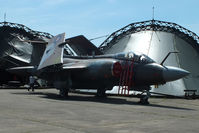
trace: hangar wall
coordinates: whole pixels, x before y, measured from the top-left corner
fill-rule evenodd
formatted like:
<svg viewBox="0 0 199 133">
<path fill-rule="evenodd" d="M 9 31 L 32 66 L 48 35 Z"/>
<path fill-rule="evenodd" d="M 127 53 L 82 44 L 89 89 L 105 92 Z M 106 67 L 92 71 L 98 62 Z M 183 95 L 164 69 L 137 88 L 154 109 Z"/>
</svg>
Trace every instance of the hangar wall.
<svg viewBox="0 0 199 133">
<path fill-rule="evenodd" d="M 184 95 L 184 90 L 191 90 L 195 89 L 197 90 L 197 94 L 199 94 L 199 54 L 196 48 L 184 39 L 173 33 L 171 33 L 163 31 L 158 31 L 148 30 L 146 31 L 141 31 L 134 33 L 129 34 L 121 37 L 116 41 L 111 41 L 113 42 L 109 44 L 108 48 L 106 48 L 102 51 L 106 54 L 111 54 L 120 52 L 124 52 L 133 51 L 136 53 L 143 53 L 147 55 L 156 61 L 156 62 L 161 63 L 161 62 L 168 53 L 168 52 L 175 51 L 179 51 L 179 53 L 170 55 L 166 61 L 165 61 L 164 65 L 169 66 L 174 66 L 182 68 L 189 71 L 191 73 L 188 77 L 162 85 L 157 88 L 152 87 L 152 91 L 165 94 L 172 95 L 180 96 Z"/>
</svg>

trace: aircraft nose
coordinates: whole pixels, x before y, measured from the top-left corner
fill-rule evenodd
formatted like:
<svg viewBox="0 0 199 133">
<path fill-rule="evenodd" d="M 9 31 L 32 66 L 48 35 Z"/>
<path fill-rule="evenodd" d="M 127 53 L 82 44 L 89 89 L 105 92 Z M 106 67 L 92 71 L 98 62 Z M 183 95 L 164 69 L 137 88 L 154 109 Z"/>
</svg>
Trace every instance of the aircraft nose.
<svg viewBox="0 0 199 133">
<path fill-rule="evenodd" d="M 191 73 L 183 69 L 175 67 L 167 66 L 165 66 L 165 69 L 163 71 L 163 77 L 166 82 L 171 81 L 177 80 L 186 76 L 190 74 Z"/>
</svg>

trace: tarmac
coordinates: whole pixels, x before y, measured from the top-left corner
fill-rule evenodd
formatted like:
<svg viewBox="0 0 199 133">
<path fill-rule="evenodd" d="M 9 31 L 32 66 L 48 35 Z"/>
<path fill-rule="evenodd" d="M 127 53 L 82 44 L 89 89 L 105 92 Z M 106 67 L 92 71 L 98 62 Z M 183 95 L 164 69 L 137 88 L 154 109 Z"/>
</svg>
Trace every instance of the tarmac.
<svg viewBox="0 0 199 133">
<path fill-rule="evenodd" d="M 72 133 L 161 133 L 199 133 L 199 100 L 174 99 L 158 98 L 149 98 L 150 105 L 142 105 L 138 104 L 139 98 L 125 97 L 109 96 L 106 98 L 97 98 L 93 95 L 69 93 L 69 97 L 64 99 L 59 97 L 56 89 L 35 90 L 35 92 L 27 92 L 27 90 L 7 89 L 0 89 L 0 133 Z"/>
</svg>

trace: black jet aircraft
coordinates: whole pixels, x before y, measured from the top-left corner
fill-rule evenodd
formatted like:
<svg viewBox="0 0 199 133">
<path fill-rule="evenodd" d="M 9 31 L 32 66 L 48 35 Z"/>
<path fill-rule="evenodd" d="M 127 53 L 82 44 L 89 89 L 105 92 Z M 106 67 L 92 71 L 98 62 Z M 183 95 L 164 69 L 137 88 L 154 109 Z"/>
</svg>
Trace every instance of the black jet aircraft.
<svg viewBox="0 0 199 133">
<path fill-rule="evenodd" d="M 38 77 L 44 79 L 53 84 L 55 88 L 59 90 L 61 96 L 68 96 L 68 91 L 71 89 L 97 89 L 97 96 L 104 96 L 106 90 L 111 90 L 115 86 L 129 86 L 129 89 L 144 92 L 148 95 L 146 95 L 141 97 L 140 101 L 143 103 L 148 103 L 148 99 L 150 95 L 149 91 L 151 85 L 159 85 L 164 84 L 167 82 L 176 80 L 188 76 L 189 72 L 180 68 L 167 66 L 163 66 L 163 61 L 160 65 L 146 55 L 138 55 L 132 52 L 115 54 L 109 55 L 87 56 L 66 56 L 63 59 L 63 46 L 68 42 L 64 42 L 65 35 L 64 33 L 56 36 L 51 39 L 48 44 L 38 67 L 28 66 L 30 67 L 16 67 L 7 70 L 10 72 L 19 74 L 24 72 L 29 73 Z M 127 80 L 131 82 L 123 82 L 123 80 Z M 120 76 L 123 74 L 124 76 Z"/>
</svg>

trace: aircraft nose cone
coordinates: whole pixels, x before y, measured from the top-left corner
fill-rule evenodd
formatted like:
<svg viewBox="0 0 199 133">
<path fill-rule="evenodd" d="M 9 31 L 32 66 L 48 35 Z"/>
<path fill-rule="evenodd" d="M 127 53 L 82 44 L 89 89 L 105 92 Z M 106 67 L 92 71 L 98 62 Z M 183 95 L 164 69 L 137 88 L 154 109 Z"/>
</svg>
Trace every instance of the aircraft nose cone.
<svg viewBox="0 0 199 133">
<path fill-rule="evenodd" d="M 177 80 L 186 76 L 190 74 L 191 73 L 183 69 L 175 67 L 166 66 L 164 70 L 163 71 L 163 77 L 166 82 L 171 81 Z"/>
</svg>

